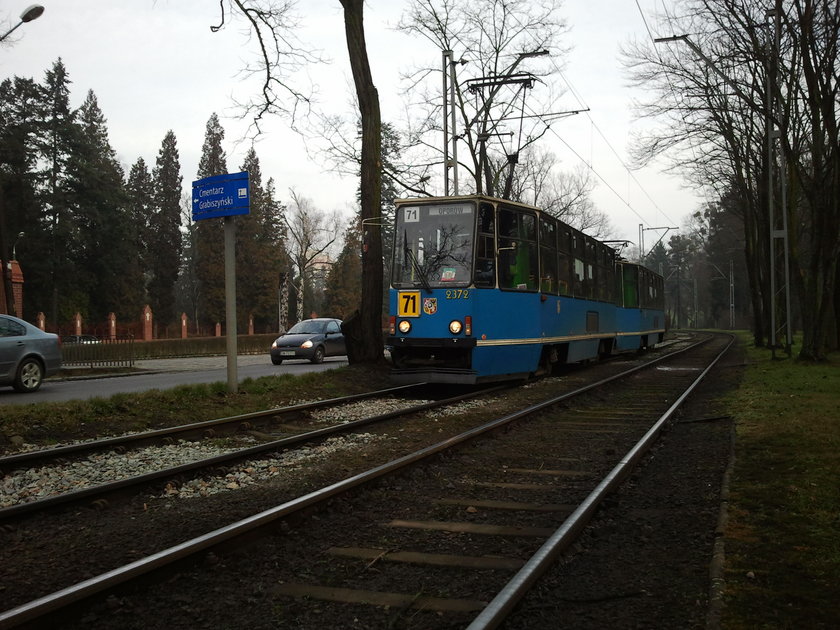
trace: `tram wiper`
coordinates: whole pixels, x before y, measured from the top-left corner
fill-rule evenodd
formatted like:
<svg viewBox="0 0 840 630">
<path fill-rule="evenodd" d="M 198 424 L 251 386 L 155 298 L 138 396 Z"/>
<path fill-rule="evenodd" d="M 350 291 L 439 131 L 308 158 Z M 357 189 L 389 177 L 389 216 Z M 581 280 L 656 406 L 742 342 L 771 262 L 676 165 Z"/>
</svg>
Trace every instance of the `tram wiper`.
<svg viewBox="0 0 840 630">
<path fill-rule="evenodd" d="M 432 289 L 425 273 L 422 269 L 415 255 L 408 244 L 406 231 L 404 231 L 404 245 L 403 243 L 404 256 L 408 257 L 412 265 L 413 269 L 419 278 L 421 285 L 427 293 L 432 293 Z"/>
</svg>

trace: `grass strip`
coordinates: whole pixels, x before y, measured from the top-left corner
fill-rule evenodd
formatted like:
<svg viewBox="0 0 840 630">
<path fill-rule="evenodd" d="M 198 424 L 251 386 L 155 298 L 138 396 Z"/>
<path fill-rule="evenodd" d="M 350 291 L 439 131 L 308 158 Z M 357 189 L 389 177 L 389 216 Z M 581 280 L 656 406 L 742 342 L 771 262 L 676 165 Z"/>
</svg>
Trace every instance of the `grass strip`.
<svg viewBox="0 0 840 630">
<path fill-rule="evenodd" d="M 229 393 L 225 382 L 200 385 L 179 386 L 168 390 L 153 390 L 138 394 L 124 394 L 58 403 L 38 403 L 3 407 L 0 413 L 0 452 L 14 452 L 16 443 L 30 443 L 44 446 L 76 440 L 117 435 L 236 415 L 308 401 L 330 398 L 393 386 L 388 377 L 388 369 L 383 366 L 350 366 L 333 370 L 292 376 L 287 374 L 242 380 L 237 393 Z"/>
<path fill-rule="evenodd" d="M 736 420 L 736 462 L 730 489 L 730 512 L 726 535 L 726 589 L 723 627 L 728 629 L 785 628 L 836 628 L 840 622 L 840 430 L 840 358 L 835 354 L 828 361 L 817 364 L 800 362 L 794 359 L 772 360 L 769 350 L 752 347 L 747 334 L 740 339 L 747 348 L 748 366 L 742 385 L 731 397 L 731 411 Z"/>
</svg>

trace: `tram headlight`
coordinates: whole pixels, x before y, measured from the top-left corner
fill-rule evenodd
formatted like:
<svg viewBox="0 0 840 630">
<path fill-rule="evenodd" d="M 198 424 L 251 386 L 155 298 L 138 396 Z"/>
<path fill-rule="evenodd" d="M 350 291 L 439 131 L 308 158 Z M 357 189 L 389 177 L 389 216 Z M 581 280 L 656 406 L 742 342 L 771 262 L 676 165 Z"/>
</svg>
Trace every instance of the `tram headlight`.
<svg viewBox="0 0 840 630">
<path fill-rule="evenodd" d="M 458 334 L 461 332 L 463 327 L 461 322 L 458 320 L 452 320 L 449 325 L 449 331 L 453 334 Z"/>
<path fill-rule="evenodd" d="M 411 325 L 410 321 L 406 320 L 400 320 L 398 327 L 399 331 L 403 334 L 409 333 L 411 329 Z"/>
</svg>

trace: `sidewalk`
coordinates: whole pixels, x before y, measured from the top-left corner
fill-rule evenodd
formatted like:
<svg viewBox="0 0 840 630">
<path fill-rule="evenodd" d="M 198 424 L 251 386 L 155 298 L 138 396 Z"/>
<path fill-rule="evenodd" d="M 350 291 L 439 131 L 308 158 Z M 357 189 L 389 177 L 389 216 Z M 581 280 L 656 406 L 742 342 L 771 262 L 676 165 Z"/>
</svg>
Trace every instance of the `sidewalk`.
<svg viewBox="0 0 840 630">
<path fill-rule="evenodd" d="M 227 355 L 217 355 L 215 356 L 189 357 L 139 360 L 134 362 L 134 367 L 144 370 L 155 371 L 189 371 L 215 369 L 225 369 L 227 365 Z M 243 366 L 263 364 L 269 364 L 271 360 L 267 352 L 265 354 L 253 355 L 237 355 L 237 366 Z"/>
</svg>

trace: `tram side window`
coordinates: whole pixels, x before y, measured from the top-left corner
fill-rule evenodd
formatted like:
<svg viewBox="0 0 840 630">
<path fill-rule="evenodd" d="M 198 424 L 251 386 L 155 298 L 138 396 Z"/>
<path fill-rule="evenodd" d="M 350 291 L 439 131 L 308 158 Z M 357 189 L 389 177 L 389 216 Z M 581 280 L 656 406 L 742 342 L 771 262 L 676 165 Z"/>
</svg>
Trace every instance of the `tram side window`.
<svg viewBox="0 0 840 630">
<path fill-rule="evenodd" d="M 587 299 L 592 299 L 596 298 L 596 267 L 592 262 L 586 261 L 585 267 L 586 271 L 586 276 L 584 280 L 584 294 Z"/>
<path fill-rule="evenodd" d="M 573 264 L 573 297 L 584 297 L 584 282 L 585 278 L 584 265 L 584 261 L 579 258 L 575 257 Z"/>
<path fill-rule="evenodd" d="M 520 290 L 537 290 L 539 269 L 536 233 L 536 216 L 532 213 L 502 208 L 498 212 L 499 246 L 498 254 L 499 260 L 499 287 Z"/>
<path fill-rule="evenodd" d="M 483 202 L 479 208 L 478 219 L 476 257 L 474 284 L 478 287 L 495 287 L 495 214 L 493 206 Z"/>
<path fill-rule="evenodd" d="M 558 292 L 562 295 L 572 295 L 572 259 L 570 255 L 571 251 L 571 231 L 567 226 L 561 225 L 560 228 L 558 244 L 558 265 L 557 269 L 558 277 Z"/>
<path fill-rule="evenodd" d="M 661 276 L 657 275 L 655 278 L 655 301 L 653 307 L 662 310 L 664 309 L 664 292 L 663 287 L 664 281 Z"/>
<path fill-rule="evenodd" d="M 640 300 L 642 308 L 659 308 L 659 299 L 657 289 L 657 277 L 653 273 L 646 269 L 641 269 L 640 286 Z"/>
<path fill-rule="evenodd" d="M 612 299 L 613 303 L 619 306 L 623 306 L 623 271 L 624 265 L 620 263 L 615 263 L 613 267 L 613 272 L 612 276 L 613 280 Z"/>
<path fill-rule="evenodd" d="M 606 268 L 602 264 L 597 267 L 596 279 L 597 283 L 597 299 L 600 301 L 608 301 L 609 297 L 609 292 L 608 283 L 609 275 Z"/>
<path fill-rule="evenodd" d="M 639 306 L 638 301 L 638 267 L 631 265 L 622 265 L 623 285 L 623 306 L 629 308 L 636 308 Z"/>
<path fill-rule="evenodd" d="M 573 297 L 584 297 L 584 282 L 585 278 L 584 265 L 584 253 L 585 249 L 584 244 L 583 235 L 575 230 L 571 228 L 570 240 L 571 250 L 573 258 L 571 270 L 572 274 L 571 283 Z"/>
<path fill-rule="evenodd" d="M 595 241 L 589 237 L 585 237 L 585 249 L 584 258 L 586 273 L 583 286 L 584 296 L 588 299 L 598 299 L 598 288 L 597 284 L 598 280 L 596 276 L 597 253 Z"/>
<path fill-rule="evenodd" d="M 612 302 L 613 300 L 613 291 L 614 283 L 612 275 L 613 265 L 612 257 L 608 248 L 603 245 L 599 245 L 598 260 L 599 260 L 598 275 L 598 300 Z"/>
<path fill-rule="evenodd" d="M 547 293 L 558 293 L 557 246 L 557 225 L 555 221 L 548 217 L 540 217 L 540 291 Z"/>
</svg>

